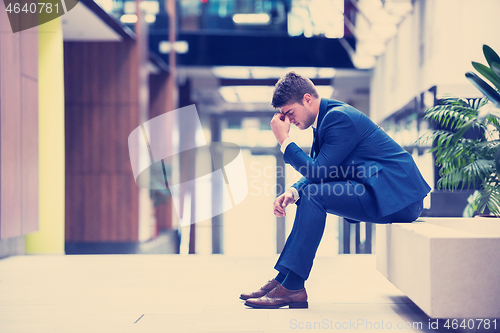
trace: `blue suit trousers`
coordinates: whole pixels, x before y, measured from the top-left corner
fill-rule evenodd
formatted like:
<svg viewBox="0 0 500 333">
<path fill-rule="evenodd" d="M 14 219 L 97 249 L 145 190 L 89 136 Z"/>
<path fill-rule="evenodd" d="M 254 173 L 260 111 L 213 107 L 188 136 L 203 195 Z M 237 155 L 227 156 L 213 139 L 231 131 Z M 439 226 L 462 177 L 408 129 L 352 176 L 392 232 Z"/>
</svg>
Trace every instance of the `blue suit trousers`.
<svg viewBox="0 0 500 333">
<path fill-rule="evenodd" d="M 420 216 L 423 208 L 423 199 L 416 202 L 388 216 L 377 217 L 377 211 L 367 212 L 362 207 L 361 200 L 365 202 L 374 201 L 367 207 L 377 207 L 375 196 L 361 184 L 351 181 L 339 181 L 317 184 L 309 184 L 302 190 L 300 199 L 296 202 L 297 209 L 293 227 L 274 269 L 286 275 L 290 269 L 306 281 L 312 268 L 314 258 L 324 232 L 327 212 L 345 218 L 351 222 L 361 221 L 379 223 L 404 222 L 412 222 Z"/>
</svg>

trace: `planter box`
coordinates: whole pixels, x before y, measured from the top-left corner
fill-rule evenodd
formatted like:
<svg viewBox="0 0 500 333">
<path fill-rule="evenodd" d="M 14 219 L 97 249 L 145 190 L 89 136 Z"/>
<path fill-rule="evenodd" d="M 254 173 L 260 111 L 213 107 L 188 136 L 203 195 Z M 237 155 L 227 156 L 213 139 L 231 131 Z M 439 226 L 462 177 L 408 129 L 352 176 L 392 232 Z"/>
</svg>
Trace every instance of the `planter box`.
<svg viewBox="0 0 500 333">
<path fill-rule="evenodd" d="M 376 246 L 377 268 L 386 278 L 404 293 L 431 318 L 500 318 L 500 219 L 494 218 L 423 218 L 411 223 L 376 224 Z"/>
</svg>

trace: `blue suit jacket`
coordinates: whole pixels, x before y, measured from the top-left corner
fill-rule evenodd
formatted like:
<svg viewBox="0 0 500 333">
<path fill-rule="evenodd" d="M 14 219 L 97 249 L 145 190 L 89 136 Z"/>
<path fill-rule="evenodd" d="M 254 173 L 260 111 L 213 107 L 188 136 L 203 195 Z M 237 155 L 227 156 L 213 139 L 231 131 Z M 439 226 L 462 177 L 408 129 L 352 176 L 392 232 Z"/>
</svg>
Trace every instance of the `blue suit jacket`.
<svg viewBox="0 0 500 333">
<path fill-rule="evenodd" d="M 366 196 L 360 196 L 362 206 L 368 214 L 380 217 L 392 214 L 425 197 L 431 189 L 421 175 L 411 155 L 400 146 L 365 115 L 350 105 L 335 100 L 321 99 L 320 107 L 315 138 L 310 157 L 306 154 L 293 142 L 287 146 L 284 155 L 284 160 L 292 166 L 304 176 L 294 186 L 302 196 L 305 185 L 312 183 L 321 183 L 350 180 L 364 185 L 366 190 L 376 199 L 377 207 L 373 207 L 373 200 L 365 200 Z M 333 195 L 330 200 L 336 200 Z"/>
</svg>

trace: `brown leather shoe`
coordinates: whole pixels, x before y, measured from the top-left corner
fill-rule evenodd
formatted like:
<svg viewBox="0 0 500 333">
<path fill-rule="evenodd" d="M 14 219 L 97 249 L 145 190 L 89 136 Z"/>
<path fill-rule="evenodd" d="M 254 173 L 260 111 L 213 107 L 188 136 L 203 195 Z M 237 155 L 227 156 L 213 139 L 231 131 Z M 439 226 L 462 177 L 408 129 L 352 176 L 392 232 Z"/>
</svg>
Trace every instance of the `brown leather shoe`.
<svg viewBox="0 0 500 333">
<path fill-rule="evenodd" d="M 282 307 L 288 305 L 290 309 L 295 308 L 308 308 L 307 295 L 305 288 L 297 290 L 289 290 L 284 287 L 280 284 L 275 288 L 264 296 L 260 298 L 256 299 L 250 299 L 245 302 L 245 305 L 250 307 L 257 308 L 274 309 Z"/>
<path fill-rule="evenodd" d="M 240 299 L 245 300 L 252 298 L 259 298 L 265 295 L 272 290 L 277 286 L 281 284 L 280 283 L 274 279 L 268 281 L 265 285 L 258 290 L 259 291 L 248 293 L 244 293 L 240 295 Z"/>
</svg>

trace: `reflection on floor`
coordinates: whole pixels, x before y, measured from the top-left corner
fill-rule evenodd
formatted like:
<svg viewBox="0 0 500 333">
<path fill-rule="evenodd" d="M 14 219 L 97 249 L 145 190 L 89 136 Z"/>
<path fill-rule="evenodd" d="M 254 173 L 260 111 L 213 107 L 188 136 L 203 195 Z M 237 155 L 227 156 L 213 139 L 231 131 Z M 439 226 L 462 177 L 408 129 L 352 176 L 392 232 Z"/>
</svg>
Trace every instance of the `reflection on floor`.
<svg viewBox="0 0 500 333">
<path fill-rule="evenodd" d="M 292 309 L 262 310 L 246 308 L 238 297 L 240 293 L 257 288 L 276 273 L 272 268 L 277 257 L 241 258 L 218 255 L 205 256 L 159 255 L 70 255 L 64 256 L 25 256 L 11 257 L 0 260 L 0 332 L 12 333 L 29 332 L 37 333 L 156 332 L 335 332 L 382 332 L 390 328 L 399 332 L 429 332 L 429 318 L 375 269 L 375 255 L 343 255 L 317 258 L 310 278 L 306 283 L 309 299 L 309 309 Z"/>
</svg>

